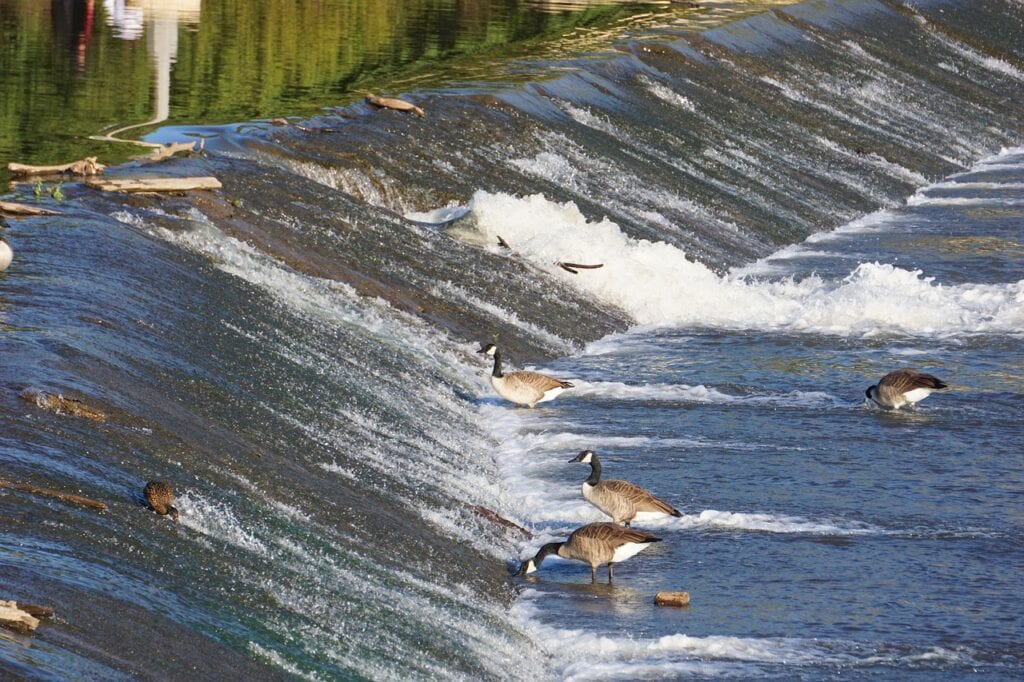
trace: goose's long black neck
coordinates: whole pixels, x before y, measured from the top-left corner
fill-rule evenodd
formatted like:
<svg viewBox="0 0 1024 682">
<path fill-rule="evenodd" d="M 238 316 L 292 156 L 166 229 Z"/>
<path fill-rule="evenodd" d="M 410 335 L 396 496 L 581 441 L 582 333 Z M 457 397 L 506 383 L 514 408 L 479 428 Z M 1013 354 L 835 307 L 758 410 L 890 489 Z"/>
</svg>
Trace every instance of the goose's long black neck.
<svg viewBox="0 0 1024 682">
<path fill-rule="evenodd" d="M 591 456 L 590 467 L 591 465 L 591 471 L 590 475 L 586 481 L 587 484 L 594 486 L 600 482 L 601 474 L 601 465 L 596 454 Z"/>
<path fill-rule="evenodd" d="M 535 568 L 539 568 L 546 557 L 551 554 L 557 554 L 559 549 L 563 546 L 564 542 L 553 542 L 543 545 L 535 556 L 533 560 Z"/>
<path fill-rule="evenodd" d="M 495 378 L 503 378 L 502 367 L 502 361 L 500 351 L 496 349 L 494 355 L 494 364 L 492 372 L 492 376 Z"/>
</svg>

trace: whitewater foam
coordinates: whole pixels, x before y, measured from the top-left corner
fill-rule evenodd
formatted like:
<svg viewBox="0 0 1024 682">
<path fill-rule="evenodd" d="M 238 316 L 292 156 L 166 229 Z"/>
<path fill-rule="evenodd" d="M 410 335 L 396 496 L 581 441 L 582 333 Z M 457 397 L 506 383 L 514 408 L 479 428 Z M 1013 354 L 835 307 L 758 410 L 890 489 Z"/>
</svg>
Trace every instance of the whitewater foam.
<svg viewBox="0 0 1024 682">
<path fill-rule="evenodd" d="M 573 202 L 556 203 L 539 194 L 523 197 L 477 192 L 470 203 L 482 231 L 495 241 L 499 234 L 516 245 L 516 253 L 536 266 L 576 288 L 628 313 L 640 325 L 779 330 L 867 336 L 882 333 L 941 336 L 962 333 L 1017 332 L 1024 330 L 1024 281 L 995 285 L 967 284 L 946 287 L 920 272 L 877 262 L 860 264 L 845 278 L 829 281 L 817 276 L 768 282 L 734 275 L 720 276 L 701 263 L 690 261 L 682 251 L 666 243 L 632 239 L 610 220 L 588 221 Z M 565 272 L 556 265 L 560 262 L 602 263 L 604 267 L 574 275 Z"/>
</svg>

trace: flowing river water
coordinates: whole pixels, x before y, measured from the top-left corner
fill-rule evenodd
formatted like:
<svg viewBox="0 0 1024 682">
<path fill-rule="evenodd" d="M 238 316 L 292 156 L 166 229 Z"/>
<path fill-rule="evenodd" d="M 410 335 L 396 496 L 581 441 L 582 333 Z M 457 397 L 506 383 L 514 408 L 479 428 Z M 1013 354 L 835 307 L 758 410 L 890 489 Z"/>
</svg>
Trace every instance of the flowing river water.
<svg viewBox="0 0 1024 682">
<path fill-rule="evenodd" d="M 768 9 L 715 26 L 686 25 L 636 9 L 608 24 L 615 39 L 598 52 L 507 58 L 504 79 L 453 78 L 404 91 L 426 117 L 373 109 L 359 99 L 283 126 L 268 123 L 166 125 L 146 137 L 155 143 L 202 135 L 204 153 L 154 166 L 123 163 L 107 176 L 215 175 L 224 189 L 184 195 L 114 195 L 66 182 L 60 216 L 9 221 L 4 233 L 16 260 L 1 277 L 0 466 L 5 478 L 77 492 L 108 504 L 103 512 L 0 489 L 0 597 L 54 604 L 58 615 L 31 638 L 0 632 L 0 668 L 15 678 L 648 679 L 699 677 L 1018 678 L 1023 675 L 1024 490 L 1024 6 L 1017 0 L 818 0 Z M 512 576 L 518 562 L 582 524 L 604 518 L 579 493 L 587 469 L 567 461 L 584 448 L 600 453 L 606 476 L 639 483 L 679 507 L 682 517 L 641 525 L 664 540 L 616 569 L 614 584 L 592 583 L 586 565 L 552 559 L 528 578 Z M 576 387 L 530 411 L 496 398 L 478 344 L 497 340 L 509 363 L 570 379 Z M 864 389 L 903 365 L 930 371 L 951 384 L 910 411 L 891 414 L 865 405 Z M 77 396 L 110 415 L 103 423 L 45 412 L 18 396 L 25 389 Z M 179 495 L 180 525 L 146 511 L 139 495 L 150 478 L 170 481 Z M 652 598 L 660 590 L 689 590 L 689 609 L 660 609 Z M 20 184 L 8 197 L 32 202 L 32 186 Z M 603 265 L 570 273 L 559 262 Z M 496 523 L 480 506 L 525 528 Z"/>
</svg>

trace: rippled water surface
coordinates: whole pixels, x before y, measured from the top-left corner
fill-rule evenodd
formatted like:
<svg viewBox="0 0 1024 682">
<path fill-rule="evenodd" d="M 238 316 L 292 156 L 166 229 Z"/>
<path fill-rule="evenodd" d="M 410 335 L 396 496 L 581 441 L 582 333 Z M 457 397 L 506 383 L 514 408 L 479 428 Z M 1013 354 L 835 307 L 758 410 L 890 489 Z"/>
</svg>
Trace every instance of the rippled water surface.
<svg viewBox="0 0 1024 682">
<path fill-rule="evenodd" d="M 115 679 L 619 679 L 700 677 L 1014 679 L 1024 675 L 1021 615 L 1024 273 L 1024 31 L 1019 0 L 834 0 L 799 3 L 337 3 L 180 5 L 137 3 L 0 3 L 0 152 L 50 163 L 94 149 L 87 137 L 109 126 L 152 143 L 204 138 L 204 151 L 156 165 L 129 162 L 107 170 L 107 177 L 215 175 L 221 190 L 147 196 L 106 193 L 69 178 L 11 185 L 4 198 L 61 211 L 53 216 L 6 220 L 2 230 L 16 257 L 0 278 L 0 478 L 104 501 L 106 512 L 0 487 L 0 597 L 54 605 L 58 615 L 29 638 L 0 630 L 0 670 L 9 677 Z M 679 507 L 682 517 L 643 525 L 664 540 L 616 568 L 614 584 L 592 583 L 586 565 L 551 559 L 528 578 L 512 576 L 520 560 L 601 515 L 579 493 L 588 468 L 567 462 L 585 447 L 599 452 L 606 476 L 642 484 Z M 575 388 L 531 411 L 496 398 L 479 345 L 498 342 L 510 368 L 532 367 L 572 380 Z M 893 414 L 864 404 L 865 388 L 903 365 L 933 372 L 950 385 L 911 410 Z M 180 524 L 146 510 L 139 493 L 154 478 L 176 488 Z M 44 410 L 24 390 L 75 397 L 107 416 L 102 422 Z M 425 110 L 424 118 L 368 106 L 359 89 L 400 94 Z M 690 591 L 689 609 L 655 607 L 659 590 Z"/>
</svg>

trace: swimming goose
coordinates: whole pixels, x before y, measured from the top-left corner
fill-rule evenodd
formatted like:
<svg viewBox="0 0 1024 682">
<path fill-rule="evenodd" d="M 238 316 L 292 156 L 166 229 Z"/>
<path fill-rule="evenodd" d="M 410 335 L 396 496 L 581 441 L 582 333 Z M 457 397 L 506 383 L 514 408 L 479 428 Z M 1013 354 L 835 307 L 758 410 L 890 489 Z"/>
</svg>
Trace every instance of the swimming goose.
<svg viewBox="0 0 1024 682">
<path fill-rule="evenodd" d="M 13 260 L 13 252 L 9 245 L 4 241 L 0 239 L 0 271 L 6 270 Z"/>
<path fill-rule="evenodd" d="M 545 557 L 553 553 L 564 559 L 581 561 L 590 564 L 592 571 L 592 582 L 596 582 L 597 567 L 603 564 L 608 564 L 608 583 L 613 579 L 613 564 L 624 561 L 645 549 L 651 544 L 662 539 L 646 532 L 623 527 L 612 523 L 600 522 L 586 525 L 574 530 L 566 541 L 549 543 L 542 546 L 535 556 L 522 564 L 516 575 L 526 575 L 539 569 Z"/>
<path fill-rule="evenodd" d="M 517 371 L 506 374 L 502 373 L 502 364 L 501 353 L 493 342 L 482 346 L 478 352 L 494 357 L 494 365 L 490 380 L 493 387 L 500 396 L 514 403 L 532 408 L 538 403 L 552 400 L 567 388 L 574 387 L 572 383 L 553 378 L 535 371 Z"/>
<path fill-rule="evenodd" d="M 151 481 L 146 484 L 143 492 L 147 503 L 152 510 L 161 515 L 165 515 L 169 514 L 175 522 L 179 522 L 179 512 L 172 504 L 174 500 L 174 494 L 170 485 L 165 482 L 159 481 Z"/>
<path fill-rule="evenodd" d="M 905 404 L 913 405 L 928 396 L 932 391 L 946 388 L 947 384 L 932 375 L 924 373 L 911 369 L 902 369 L 888 373 L 875 385 L 868 388 L 865 393 L 866 397 L 882 407 L 898 409 Z"/>
<path fill-rule="evenodd" d="M 593 505 L 613 519 L 613 523 L 621 523 L 628 527 L 633 520 L 646 520 L 668 516 L 680 517 L 681 513 L 666 502 L 654 496 L 645 489 L 623 480 L 601 480 L 601 465 L 596 453 L 590 450 L 585 450 L 568 462 L 590 463 L 591 474 L 582 485 L 583 496 Z"/>
</svg>

